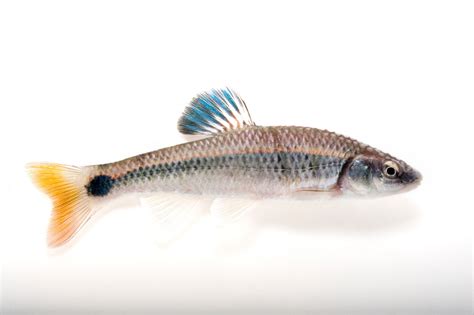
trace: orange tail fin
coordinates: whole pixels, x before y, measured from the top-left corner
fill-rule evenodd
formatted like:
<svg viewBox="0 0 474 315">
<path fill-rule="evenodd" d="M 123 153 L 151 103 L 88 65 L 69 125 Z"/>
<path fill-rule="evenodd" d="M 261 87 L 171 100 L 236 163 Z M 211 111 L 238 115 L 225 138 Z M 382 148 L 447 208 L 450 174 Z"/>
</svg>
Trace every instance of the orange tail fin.
<svg viewBox="0 0 474 315">
<path fill-rule="evenodd" d="M 88 197 L 84 182 L 86 179 L 80 167 L 70 166 L 58 164 L 31 164 L 27 165 L 27 169 L 36 185 L 43 191 L 50 196 L 53 202 L 53 210 L 50 222 L 48 236 L 48 245 L 51 247 L 61 246 L 71 239 L 90 218 L 91 214 L 90 200 Z"/>
</svg>

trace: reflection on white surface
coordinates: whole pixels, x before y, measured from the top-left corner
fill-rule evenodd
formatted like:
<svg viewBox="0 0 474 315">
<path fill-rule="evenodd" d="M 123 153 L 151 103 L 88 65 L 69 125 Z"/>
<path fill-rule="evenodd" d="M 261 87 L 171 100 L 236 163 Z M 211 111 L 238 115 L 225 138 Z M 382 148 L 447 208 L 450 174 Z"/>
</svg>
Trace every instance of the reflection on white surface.
<svg viewBox="0 0 474 315">
<path fill-rule="evenodd" d="M 76 311 L 85 312 L 99 310 L 110 312 L 193 312 L 216 313 L 232 311 L 237 312 L 284 312 L 312 310 L 323 312 L 349 312 L 354 309 L 373 314 L 386 309 L 416 313 L 445 308 L 451 310 L 464 303 L 466 297 L 461 294 L 469 282 L 458 282 L 449 275 L 464 269 L 463 260 L 430 261 L 438 247 L 424 246 L 426 240 L 413 238 L 421 213 L 406 195 L 370 200 L 355 200 L 293 201 L 277 200 L 261 201 L 255 210 L 229 226 L 219 227 L 208 217 L 204 217 L 178 240 L 168 246 L 158 246 L 147 238 L 147 212 L 138 207 L 133 208 L 133 199 L 126 198 L 112 205 L 118 208 L 101 217 L 69 247 L 58 252 L 41 253 L 33 258 L 25 252 L 6 265 L 4 302 L 10 309 L 65 312 Z M 450 286 L 451 290 L 444 290 L 442 302 L 436 300 L 441 284 Z M 445 253 L 456 256 L 459 248 L 443 248 Z M 450 272 L 446 273 L 445 263 L 455 264 Z"/>
</svg>

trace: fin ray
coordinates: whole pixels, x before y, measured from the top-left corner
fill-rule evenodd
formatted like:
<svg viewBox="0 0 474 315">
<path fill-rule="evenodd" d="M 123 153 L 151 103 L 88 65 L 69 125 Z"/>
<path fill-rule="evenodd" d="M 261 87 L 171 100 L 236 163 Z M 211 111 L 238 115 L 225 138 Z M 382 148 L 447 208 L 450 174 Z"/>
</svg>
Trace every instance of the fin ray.
<svg viewBox="0 0 474 315">
<path fill-rule="evenodd" d="M 86 189 L 81 185 L 82 171 L 80 167 L 49 163 L 45 164 L 27 164 L 27 169 L 31 176 L 34 183 L 53 200 L 53 209 L 48 232 L 48 245 L 51 247 L 61 246 L 71 239 L 91 217 L 91 209 Z"/>
<path fill-rule="evenodd" d="M 178 122 L 178 128 L 181 133 L 186 134 L 202 134 L 206 135 L 223 132 L 255 125 L 251 118 L 249 111 L 245 103 L 239 95 L 229 88 L 223 89 L 216 89 L 201 94 L 194 98 L 184 112 Z"/>
<path fill-rule="evenodd" d="M 241 198 L 233 197 L 227 198 L 216 198 L 213 202 L 210 210 L 212 217 L 216 219 L 218 225 L 224 225 L 238 221 L 243 215 L 252 209 L 256 207 L 256 200 L 250 199 Z"/>
<path fill-rule="evenodd" d="M 167 244 L 178 238 L 187 231 L 190 227 L 199 217 L 203 210 L 207 208 L 209 201 L 198 196 L 190 195 L 183 195 L 175 193 L 165 193 L 163 192 L 140 198 L 141 204 L 150 210 L 153 217 L 151 235 L 156 242 L 161 245 Z"/>
</svg>

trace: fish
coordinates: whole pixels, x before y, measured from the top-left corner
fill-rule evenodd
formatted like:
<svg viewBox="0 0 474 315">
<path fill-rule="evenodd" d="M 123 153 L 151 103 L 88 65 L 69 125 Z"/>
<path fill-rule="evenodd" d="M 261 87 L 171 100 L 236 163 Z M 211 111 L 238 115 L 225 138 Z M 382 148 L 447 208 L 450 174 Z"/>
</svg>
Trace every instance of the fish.
<svg viewBox="0 0 474 315">
<path fill-rule="evenodd" d="M 251 200 L 283 197 L 305 192 L 316 197 L 323 193 L 329 193 L 333 196 L 384 196 L 411 190 L 419 184 L 422 178 L 421 173 L 403 161 L 354 139 L 323 129 L 294 126 L 259 126 L 252 119 L 245 101 L 231 88 L 221 88 L 198 94 L 185 109 L 178 122 L 178 131 L 186 135 L 200 135 L 200 139 L 142 154 L 112 163 L 79 167 L 54 163 L 32 163 L 27 165 L 27 169 L 34 183 L 52 199 L 53 208 L 48 231 L 48 246 L 59 247 L 69 242 L 94 214 L 93 210 L 97 202 L 109 200 L 130 193 L 145 193 L 142 204 L 151 208 L 161 209 L 162 217 L 167 220 L 175 212 L 189 213 L 205 198 L 212 199 L 211 211 L 233 217 L 249 208 Z M 228 207 L 222 198 L 239 198 L 244 201 Z M 193 197 L 196 201 L 189 205 L 182 205 Z M 171 200 L 170 195 L 182 196 Z"/>
</svg>

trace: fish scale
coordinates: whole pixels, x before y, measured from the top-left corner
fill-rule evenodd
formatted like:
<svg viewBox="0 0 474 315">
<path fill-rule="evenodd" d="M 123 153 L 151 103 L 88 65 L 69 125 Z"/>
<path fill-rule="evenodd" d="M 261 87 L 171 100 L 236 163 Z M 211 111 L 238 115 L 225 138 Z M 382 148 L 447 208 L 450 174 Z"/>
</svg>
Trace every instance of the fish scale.
<svg viewBox="0 0 474 315">
<path fill-rule="evenodd" d="M 227 194 L 231 195 L 246 194 L 284 195 L 303 189 L 317 191 L 334 189 L 339 175 L 346 161 L 364 150 L 366 146 L 351 139 L 323 130 L 301 127 L 254 127 L 218 135 L 208 139 L 204 139 L 144 154 L 118 162 L 96 166 L 90 174 L 91 179 L 97 176 L 109 176 L 116 181 L 109 194 L 121 194 L 125 192 L 164 191 L 173 191 L 203 194 Z"/>
</svg>

